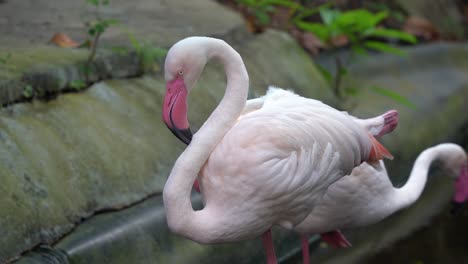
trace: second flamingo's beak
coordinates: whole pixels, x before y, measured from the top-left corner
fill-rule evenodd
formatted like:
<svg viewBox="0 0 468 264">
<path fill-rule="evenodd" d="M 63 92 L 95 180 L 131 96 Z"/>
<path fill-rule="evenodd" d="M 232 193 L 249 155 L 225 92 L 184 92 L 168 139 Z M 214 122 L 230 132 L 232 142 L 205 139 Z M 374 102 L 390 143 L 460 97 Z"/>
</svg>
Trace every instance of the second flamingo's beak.
<svg viewBox="0 0 468 264">
<path fill-rule="evenodd" d="M 461 168 L 460 173 L 456 181 L 455 186 L 455 195 L 452 202 L 453 203 L 453 207 L 451 211 L 452 214 L 456 214 L 463 208 L 463 204 L 467 202 L 468 200 L 468 165 L 466 165 Z"/>
<path fill-rule="evenodd" d="M 183 142 L 188 145 L 192 138 L 192 134 L 189 125 L 187 115 L 187 89 L 184 82 L 182 78 L 177 78 L 173 80 L 166 83 L 166 93 L 164 99 L 162 113 L 163 121 L 173 134 Z"/>
</svg>

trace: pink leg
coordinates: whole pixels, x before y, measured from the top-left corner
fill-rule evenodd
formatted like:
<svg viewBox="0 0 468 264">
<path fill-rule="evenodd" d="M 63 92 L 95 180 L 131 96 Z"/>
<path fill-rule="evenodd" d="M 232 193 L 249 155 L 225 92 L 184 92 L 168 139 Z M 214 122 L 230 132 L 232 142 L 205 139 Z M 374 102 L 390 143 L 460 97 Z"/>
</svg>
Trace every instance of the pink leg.
<svg viewBox="0 0 468 264">
<path fill-rule="evenodd" d="M 264 233 L 262 235 L 262 239 L 263 245 L 267 259 L 267 264 L 277 264 L 277 261 L 275 253 L 273 241 L 272 236 L 271 229 L 269 229 Z"/>
<path fill-rule="evenodd" d="M 351 247 L 351 243 L 347 240 L 340 230 L 334 230 L 336 231 L 332 231 L 321 234 L 321 238 L 328 244 L 335 248 L 344 248 Z"/>
<path fill-rule="evenodd" d="M 398 112 L 395 110 L 390 110 L 383 114 L 384 120 L 384 125 L 382 129 L 378 135 L 375 137 L 380 137 L 391 132 L 397 127 L 398 123 Z"/>
<path fill-rule="evenodd" d="M 309 246 L 308 235 L 301 235 L 302 246 L 302 250 L 303 262 L 304 264 L 308 264 L 310 263 Z"/>
</svg>

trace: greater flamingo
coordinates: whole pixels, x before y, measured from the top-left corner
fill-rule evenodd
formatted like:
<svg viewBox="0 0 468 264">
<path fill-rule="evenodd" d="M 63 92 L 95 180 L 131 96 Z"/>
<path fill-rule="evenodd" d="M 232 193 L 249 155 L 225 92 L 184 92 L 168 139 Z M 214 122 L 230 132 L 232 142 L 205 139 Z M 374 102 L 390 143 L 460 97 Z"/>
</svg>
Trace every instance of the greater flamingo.
<svg viewBox="0 0 468 264">
<path fill-rule="evenodd" d="M 383 114 L 374 118 L 364 119 L 355 118 L 355 121 L 363 127 L 372 135 L 378 138 L 393 131 L 396 127 L 398 123 L 398 112 L 395 110 L 390 110 Z M 320 234 L 321 238 L 327 243 L 336 248 L 348 247 L 352 246 L 349 242 L 341 232 L 342 231 L 338 230 L 328 230 L 325 232 Z M 248 100 L 241 116 L 261 107 L 263 103 L 263 97 L 260 98 Z M 308 234 L 302 234 L 301 236 L 303 259 L 304 263 L 309 263 L 310 258 L 309 253 Z M 272 235 L 270 229 L 263 236 L 263 241 L 266 251 L 270 254 L 274 254 L 272 242 Z M 197 180 L 196 179 L 193 186 L 196 191 L 200 193 L 201 191 Z M 354 169 L 351 175 L 353 175 Z"/>
<path fill-rule="evenodd" d="M 355 119 L 318 101 L 301 97 L 291 92 L 280 89 L 270 89 L 259 104 L 254 104 L 251 111 L 241 116 L 246 104 L 248 89 L 248 76 L 239 54 L 222 40 L 203 37 L 191 37 L 178 42 L 169 50 L 165 64 L 165 77 L 167 84 L 162 113 L 164 122 L 177 137 L 189 145 L 176 161 L 163 190 L 163 195 L 168 225 L 173 232 L 201 243 L 229 242 L 252 238 L 263 234 L 268 263 L 276 263 L 271 242 L 270 227 L 276 224 L 290 229 L 304 220 L 314 207 L 316 202 L 325 192 L 328 186 L 350 172 L 363 161 L 378 160 L 390 154 Z M 227 85 L 224 98 L 192 139 L 187 118 L 187 96 L 201 74 L 206 63 L 213 58 L 217 59 L 224 65 L 227 76 Z M 193 210 L 190 199 L 190 190 L 197 176 L 202 190 L 205 207 L 197 212 Z"/>
<path fill-rule="evenodd" d="M 460 146 L 450 143 L 444 143 L 424 150 L 415 161 L 413 168 L 406 184 L 400 188 L 394 188 L 387 173 L 383 161 L 369 162 L 364 162 L 359 166 L 353 169 L 349 176 L 343 177 L 329 186 L 325 195 L 316 204 L 309 215 L 300 223 L 293 228 L 302 235 L 303 243 L 303 263 L 309 263 L 309 253 L 307 245 L 307 234 L 317 234 L 344 228 L 360 227 L 373 224 L 389 216 L 395 212 L 411 205 L 419 198 L 425 186 L 430 165 L 434 161 L 438 160 L 447 168 L 451 177 L 456 178 L 454 202 L 458 205 L 468 200 L 468 163 L 466 153 Z M 343 246 L 347 246 L 346 241 L 342 240 Z"/>
</svg>

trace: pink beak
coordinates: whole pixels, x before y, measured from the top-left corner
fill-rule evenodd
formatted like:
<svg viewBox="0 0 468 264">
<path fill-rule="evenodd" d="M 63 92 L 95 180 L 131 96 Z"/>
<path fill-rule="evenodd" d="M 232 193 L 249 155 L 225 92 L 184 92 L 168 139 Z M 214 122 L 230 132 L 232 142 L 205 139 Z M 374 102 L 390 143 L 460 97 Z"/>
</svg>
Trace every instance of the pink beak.
<svg viewBox="0 0 468 264">
<path fill-rule="evenodd" d="M 184 82 L 182 78 L 177 78 L 173 80 L 166 83 L 166 92 L 163 105 L 162 114 L 163 121 L 173 134 L 183 142 L 188 145 L 192 138 L 192 134 L 189 125 L 187 117 L 187 90 Z"/>
<path fill-rule="evenodd" d="M 460 174 L 457 179 L 455 185 L 455 195 L 453 199 L 453 204 L 454 206 L 452 210 L 452 213 L 457 213 L 458 210 L 460 210 L 465 202 L 468 201 L 468 165 L 466 165 L 461 168 L 460 173 Z"/>
</svg>

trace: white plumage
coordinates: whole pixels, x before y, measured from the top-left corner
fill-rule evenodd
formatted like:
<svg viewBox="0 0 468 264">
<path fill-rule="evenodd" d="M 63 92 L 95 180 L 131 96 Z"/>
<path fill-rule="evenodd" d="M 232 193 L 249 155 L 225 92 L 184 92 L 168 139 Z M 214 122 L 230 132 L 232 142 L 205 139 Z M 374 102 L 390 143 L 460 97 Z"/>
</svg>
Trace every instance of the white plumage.
<svg viewBox="0 0 468 264">
<path fill-rule="evenodd" d="M 192 139 L 190 144 L 177 160 L 167 181 L 163 194 L 169 227 L 176 233 L 202 243 L 211 243 L 235 241 L 259 236 L 274 225 L 291 228 L 304 221 L 324 195 L 329 186 L 351 172 L 353 168 L 371 157 L 372 150 L 376 150 L 375 142 L 363 126 L 347 113 L 339 111 L 316 100 L 308 99 L 278 88 L 271 88 L 263 98 L 246 101 L 248 90 L 248 76 L 239 54 L 223 41 L 204 37 L 192 37 L 179 42 L 170 49 L 165 63 L 165 74 L 168 84 L 163 111 L 164 121 L 177 136 L 183 137 L 181 130 L 189 127 L 177 127 L 177 124 L 186 124 L 186 107 L 183 101 L 201 73 L 206 62 L 213 58 L 217 59 L 226 67 L 227 83 L 225 96 L 219 105 Z M 191 187 L 198 175 L 206 207 L 199 211 L 193 211 L 189 197 Z"/>
<path fill-rule="evenodd" d="M 371 162 L 364 162 L 353 170 L 349 176 L 344 177 L 330 185 L 324 196 L 319 200 L 309 216 L 301 223 L 293 228 L 299 233 L 322 233 L 342 228 L 349 228 L 360 227 L 376 223 L 397 211 L 413 204 L 420 196 L 425 186 L 430 165 L 436 160 L 440 161 L 448 169 L 450 177 L 456 178 L 462 175 L 466 177 L 462 172 L 467 164 L 467 158 L 464 149 L 455 144 L 445 143 L 427 149 L 420 154 L 415 162 L 411 173 L 406 184 L 400 188 L 393 187 L 388 175 L 383 161 Z"/>
</svg>

